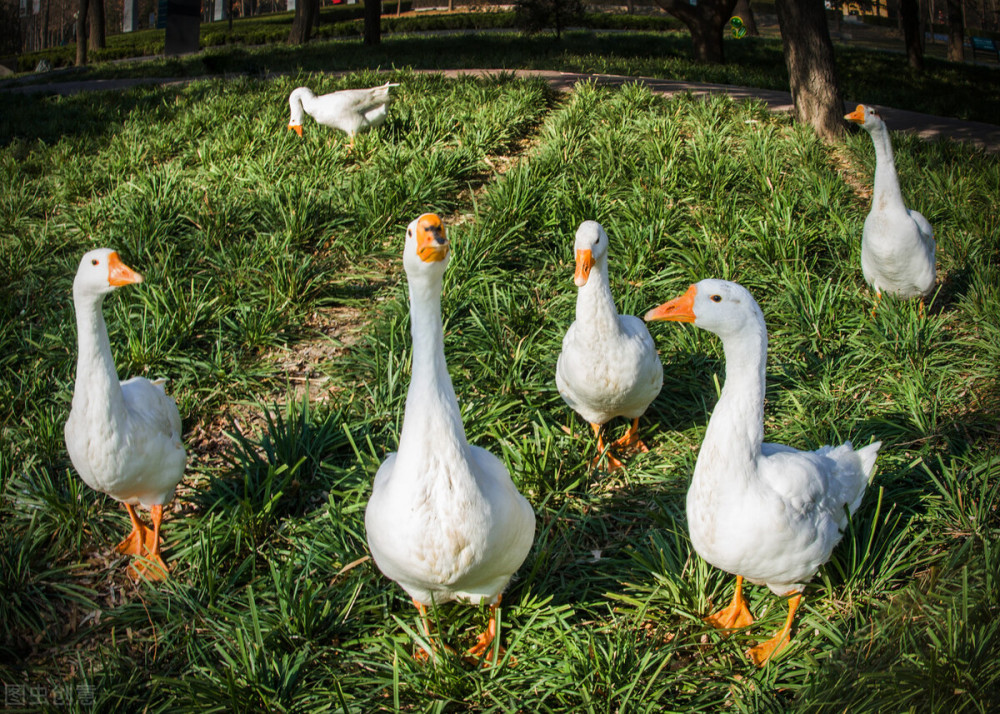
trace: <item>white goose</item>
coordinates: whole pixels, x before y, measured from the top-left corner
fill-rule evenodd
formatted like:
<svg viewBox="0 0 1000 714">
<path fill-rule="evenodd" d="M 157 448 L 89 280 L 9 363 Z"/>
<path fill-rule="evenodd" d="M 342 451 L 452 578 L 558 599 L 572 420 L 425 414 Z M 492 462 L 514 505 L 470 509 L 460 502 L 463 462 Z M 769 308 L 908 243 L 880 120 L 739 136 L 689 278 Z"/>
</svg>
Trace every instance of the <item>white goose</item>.
<svg viewBox="0 0 1000 714">
<path fill-rule="evenodd" d="M 578 288 L 575 319 L 564 337 L 556 369 L 556 381 L 559 393 L 567 404 L 590 423 L 598 442 L 598 462 L 605 449 L 601 433 L 603 424 L 621 415 L 633 420 L 625 436 L 613 443 L 611 447 L 632 447 L 644 451 L 649 451 L 638 437 L 638 420 L 662 389 L 663 369 L 654 343 L 643 321 L 634 316 L 619 315 L 610 289 L 608 273 L 608 236 L 600 224 L 594 221 L 585 221 L 578 228 L 575 239 L 575 283 Z M 608 463 L 612 471 L 623 465 L 609 450 Z"/>
<path fill-rule="evenodd" d="M 319 124 L 342 130 L 350 137 L 352 146 L 355 134 L 381 125 L 385 120 L 388 107 L 392 99 L 391 89 L 399 84 L 387 83 L 381 86 L 364 89 L 349 89 L 318 96 L 306 87 L 296 88 L 289 96 L 290 112 L 289 128 L 302 137 L 302 125 L 303 111 L 313 117 Z"/>
<path fill-rule="evenodd" d="M 181 439 L 181 420 L 175 402 L 166 395 L 161 381 L 152 382 L 140 376 L 119 383 L 102 310 L 104 297 L 121 285 L 142 282 L 142 277 L 123 264 L 114 250 L 98 249 L 86 253 L 81 260 L 73 285 L 79 351 L 72 406 L 64 431 L 67 450 L 74 466 L 87 485 L 124 503 L 133 525 L 132 533 L 116 547 L 118 552 L 146 558 L 133 564 L 134 573 L 144 573 L 149 579 L 161 579 L 167 575 L 167 568 L 160 555 L 159 538 L 163 506 L 171 500 L 185 470 L 186 454 Z M 153 528 L 146 527 L 136 513 L 135 505 L 150 506 Z"/>
<path fill-rule="evenodd" d="M 932 226 L 923 215 L 905 206 L 901 192 L 888 130 L 883 120 L 874 108 L 859 104 L 853 112 L 844 116 L 846 120 L 859 124 L 870 134 L 875 147 L 876 161 L 872 207 L 865 221 L 863 229 L 861 259 L 864 278 L 880 298 L 883 292 L 904 299 L 928 296 L 933 290 L 936 278 L 935 261 L 936 245 Z"/>
<path fill-rule="evenodd" d="M 809 453 L 782 445 L 763 443 L 763 409 L 768 334 L 760 308 L 749 292 L 738 284 L 720 280 L 702 280 L 679 297 L 648 312 L 644 319 L 691 322 L 722 337 L 727 371 L 724 388 L 707 427 L 687 497 L 687 516 L 692 544 L 697 553 L 714 566 L 738 576 L 732 605 L 705 619 L 713 626 L 726 629 L 747 626 L 754 621 L 742 596 L 742 579 L 767 586 L 778 596 L 791 596 L 786 624 L 773 638 L 749 650 L 750 657 L 759 666 L 788 644 L 791 625 L 806 583 L 830 557 L 847 524 L 846 508 L 853 513 L 862 500 L 881 442 L 855 450 L 849 441 L 838 447 L 825 446 Z"/>
<path fill-rule="evenodd" d="M 376 565 L 389 578 L 400 584 L 413 600 L 428 638 L 427 606 L 454 600 L 491 604 L 489 625 L 468 656 L 492 655 L 491 645 L 496 634 L 495 613 L 505 586 L 527 556 L 533 541 L 535 518 L 530 504 L 516 489 L 504 464 L 487 450 L 468 444 L 444 354 L 441 303 L 443 276 L 449 260 L 449 245 L 439 216 L 426 213 L 408 225 L 403 256 L 411 303 L 412 371 L 398 451 L 389 455 L 377 472 L 365 516 L 367 540 Z"/>
</svg>

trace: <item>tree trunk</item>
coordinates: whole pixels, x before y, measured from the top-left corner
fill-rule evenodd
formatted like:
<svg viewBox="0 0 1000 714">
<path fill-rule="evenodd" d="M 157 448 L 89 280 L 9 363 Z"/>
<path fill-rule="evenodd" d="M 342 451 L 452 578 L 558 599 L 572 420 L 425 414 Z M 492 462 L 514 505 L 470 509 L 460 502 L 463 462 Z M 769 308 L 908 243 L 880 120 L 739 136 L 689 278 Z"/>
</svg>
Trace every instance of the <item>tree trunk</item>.
<svg viewBox="0 0 1000 714">
<path fill-rule="evenodd" d="M 720 64 L 724 62 L 723 31 L 731 16 L 737 0 L 701 0 L 695 5 L 691 5 L 689 0 L 656 0 L 657 4 L 669 14 L 682 21 L 687 27 L 692 38 L 694 59 L 700 62 Z"/>
<path fill-rule="evenodd" d="M 947 16 L 949 28 L 949 43 L 948 47 L 947 58 L 952 61 L 960 62 L 964 62 L 964 28 L 962 0 L 947 0 Z"/>
<path fill-rule="evenodd" d="M 844 108 L 836 78 L 833 48 L 822 0 L 776 0 L 775 7 L 780 29 L 796 119 L 813 126 L 819 136 L 828 141 L 839 138 L 844 132 L 843 118 Z"/>
<path fill-rule="evenodd" d="M 753 12 L 748 0 L 737 0 L 735 7 L 732 14 L 741 18 L 749 36 L 759 36 L 759 31 L 756 24 Z"/>
<path fill-rule="evenodd" d="M 917 72 L 922 72 L 924 68 L 924 57 L 919 15 L 919 0 L 901 0 L 900 11 L 904 36 L 904 41 L 909 65 L 911 69 Z"/>
<path fill-rule="evenodd" d="M 288 40 L 288 44 L 304 44 L 309 40 L 311 33 L 312 25 L 315 15 L 315 7 L 318 7 L 319 0 L 296 0 L 295 12 Z"/>
<path fill-rule="evenodd" d="M 90 0 L 90 11 L 88 20 L 89 30 L 89 49 L 102 49 L 106 47 L 106 26 L 104 0 Z"/>
<path fill-rule="evenodd" d="M 87 20 L 89 8 L 89 4 L 88 0 L 79 0 L 78 5 L 76 39 L 76 66 L 84 66 L 87 62 Z"/>
<path fill-rule="evenodd" d="M 363 43 L 367 46 L 374 46 L 380 44 L 381 38 L 381 31 L 380 22 L 382 6 L 382 0 L 365 0 L 364 7 L 364 36 Z"/>
</svg>

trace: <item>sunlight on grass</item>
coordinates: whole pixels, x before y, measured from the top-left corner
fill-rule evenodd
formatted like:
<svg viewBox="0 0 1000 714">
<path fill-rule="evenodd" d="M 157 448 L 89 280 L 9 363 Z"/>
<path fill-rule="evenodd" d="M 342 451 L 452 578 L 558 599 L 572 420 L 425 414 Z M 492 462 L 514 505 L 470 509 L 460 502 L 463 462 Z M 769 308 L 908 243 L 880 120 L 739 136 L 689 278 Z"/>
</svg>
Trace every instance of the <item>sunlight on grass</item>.
<svg viewBox="0 0 1000 714">
<path fill-rule="evenodd" d="M 304 83 L 320 92 L 386 81 L 373 73 L 202 82 L 92 97 L 26 99 L 0 157 L 0 414 L 0 681 L 93 687 L 95 708 L 195 711 L 707 711 L 868 710 L 889 699 L 916 710 L 984 711 L 996 705 L 1000 635 L 997 629 L 997 433 L 998 290 L 996 196 L 1000 194 L 1000 162 L 966 147 L 898 141 L 899 178 L 938 230 L 940 289 L 922 318 L 915 304 L 883 300 L 874 319 L 859 267 L 860 234 L 869 199 L 851 188 L 870 184 L 873 167 L 868 137 L 851 136 L 836 150 L 759 103 L 658 97 L 638 85 L 610 91 L 585 83 L 562 97 L 535 81 L 461 79 L 398 72 L 399 96 L 385 124 L 347 148 L 344 136 L 307 122 L 302 139 L 286 130 L 289 91 Z M 695 556 L 687 536 L 684 495 L 724 368 L 719 342 L 688 326 L 652 330 L 665 367 L 663 390 L 647 414 L 644 438 L 651 449 L 614 476 L 591 470 L 593 440 L 557 394 L 553 374 L 562 336 L 574 315 L 572 235 L 586 218 L 601 221 L 611 236 L 612 289 L 622 313 L 640 314 L 707 276 L 738 280 L 756 294 L 771 332 L 765 438 L 801 448 L 884 439 L 873 484 L 834 556 L 809 586 L 790 650 L 759 671 L 742 652 L 784 618 L 783 603 L 758 586 L 746 590 L 759 625 L 724 638 L 700 617 L 732 594 L 732 580 Z M 420 627 L 409 600 L 368 561 L 362 517 L 375 470 L 398 439 L 411 361 L 408 302 L 399 258 L 406 224 L 425 210 L 443 214 L 454 252 L 442 299 L 446 353 L 469 438 L 502 458 L 539 517 L 535 545 L 504 597 L 500 636 L 510 658 L 504 666 L 479 671 L 447 655 L 431 666 L 413 659 Z M 132 584 L 111 549 L 126 524 L 115 503 L 87 489 L 71 470 L 62 441 L 77 355 L 70 286 L 78 255 L 94 245 L 114 246 L 147 282 L 107 299 L 104 312 L 120 373 L 164 377 L 180 406 L 191 459 L 183 488 L 169 510 L 165 553 L 173 578 L 158 585 Z M 443 606 L 431 618 L 442 641 L 468 647 L 487 619 L 486 609 Z"/>
</svg>

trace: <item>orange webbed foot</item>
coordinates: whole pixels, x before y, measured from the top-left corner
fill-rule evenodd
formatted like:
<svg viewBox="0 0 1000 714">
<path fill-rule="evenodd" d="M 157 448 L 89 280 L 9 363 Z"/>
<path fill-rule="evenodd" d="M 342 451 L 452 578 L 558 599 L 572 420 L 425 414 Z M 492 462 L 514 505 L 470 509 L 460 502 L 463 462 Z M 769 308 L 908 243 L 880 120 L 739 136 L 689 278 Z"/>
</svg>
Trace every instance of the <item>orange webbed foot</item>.
<svg viewBox="0 0 1000 714">
<path fill-rule="evenodd" d="M 743 577 L 738 575 L 733 598 L 729 606 L 713 614 L 703 618 L 704 622 L 718 629 L 726 630 L 747 627 L 753 623 L 754 619 L 747 606 L 742 594 Z"/>
</svg>

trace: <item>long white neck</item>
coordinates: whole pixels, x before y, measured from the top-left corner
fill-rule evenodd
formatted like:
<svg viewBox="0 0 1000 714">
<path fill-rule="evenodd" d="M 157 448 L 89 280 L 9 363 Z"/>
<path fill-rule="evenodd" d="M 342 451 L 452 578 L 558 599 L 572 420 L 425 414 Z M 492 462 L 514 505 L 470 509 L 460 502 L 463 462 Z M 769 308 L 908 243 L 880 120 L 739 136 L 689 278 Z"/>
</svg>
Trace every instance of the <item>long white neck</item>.
<svg viewBox="0 0 1000 714">
<path fill-rule="evenodd" d="M 621 332 L 619 317 L 609 284 L 607 254 L 598 257 L 589 275 L 587 283 L 578 289 L 578 295 L 576 307 L 576 321 L 580 324 L 585 324 L 599 336 L 607 335 L 614 336 Z"/>
<path fill-rule="evenodd" d="M 441 312 L 442 277 L 417 276 L 409 281 L 412 343 L 412 370 L 398 452 L 400 459 L 410 459 L 426 464 L 436 460 L 450 462 L 458 458 L 469 461 L 471 457 L 454 389 L 447 368 L 444 351 Z"/>
<path fill-rule="evenodd" d="M 763 411 L 767 346 L 766 329 L 762 323 L 729 336 L 723 340 L 726 366 L 725 383 L 719 400 L 709 422 L 694 474 L 695 482 L 706 472 L 719 473 L 710 467 L 724 457 L 727 467 L 725 471 L 727 479 L 737 480 L 748 477 L 755 472 L 754 465 L 761 452 L 763 437 Z"/>
<path fill-rule="evenodd" d="M 74 299 L 78 336 L 78 357 L 73 399 L 73 409 L 82 409 L 89 413 L 92 419 L 100 419 L 104 422 L 125 420 L 127 416 L 124 400 L 112 355 L 108 334 L 102 311 L 103 296 L 79 295 L 74 292 Z"/>
<path fill-rule="evenodd" d="M 299 87 L 292 92 L 289 97 L 290 111 L 290 124 L 301 124 L 304 110 L 311 115 L 312 113 L 311 106 L 316 96 L 311 90 L 305 87 Z"/>
<path fill-rule="evenodd" d="M 876 152 L 876 163 L 873 194 L 873 208 L 880 211 L 896 208 L 905 210 L 894 161 L 894 157 L 888 130 L 884 123 L 876 126 L 870 132 Z"/>
</svg>

